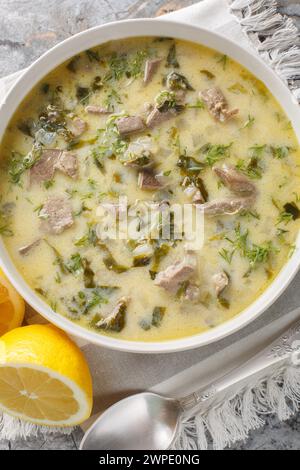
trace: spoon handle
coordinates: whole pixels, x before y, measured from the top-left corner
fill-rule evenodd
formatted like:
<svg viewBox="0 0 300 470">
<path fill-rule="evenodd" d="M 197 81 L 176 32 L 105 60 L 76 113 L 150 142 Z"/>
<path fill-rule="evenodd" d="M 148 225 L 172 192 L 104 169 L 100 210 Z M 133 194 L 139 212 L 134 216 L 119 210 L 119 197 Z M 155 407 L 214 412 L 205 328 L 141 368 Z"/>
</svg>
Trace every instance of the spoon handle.
<svg viewBox="0 0 300 470">
<path fill-rule="evenodd" d="M 179 402 L 184 412 L 188 412 L 204 403 L 210 402 L 209 405 L 216 403 L 218 395 L 222 393 L 222 397 L 226 396 L 227 400 L 233 397 L 249 383 L 249 378 L 253 376 L 258 381 L 263 379 L 276 371 L 278 371 L 288 365 L 300 366 L 300 322 L 298 321 L 280 337 L 266 348 L 244 364 L 225 375 L 211 384 L 207 388 L 203 388 L 187 396 L 180 399 Z"/>
</svg>

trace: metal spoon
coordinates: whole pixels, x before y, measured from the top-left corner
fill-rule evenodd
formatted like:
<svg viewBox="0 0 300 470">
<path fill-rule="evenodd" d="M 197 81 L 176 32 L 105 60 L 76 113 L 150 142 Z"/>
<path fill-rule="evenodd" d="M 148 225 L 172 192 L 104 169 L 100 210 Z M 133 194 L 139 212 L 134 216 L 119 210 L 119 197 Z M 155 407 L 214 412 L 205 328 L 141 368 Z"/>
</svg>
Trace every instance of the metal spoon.
<svg viewBox="0 0 300 470">
<path fill-rule="evenodd" d="M 205 402 L 205 406 L 218 406 L 218 396 L 225 394 L 227 398 L 231 398 L 245 387 L 250 377 L 255 375 L 256 380 L 271 374 L 291 362 L 295 365 L 300 364 L 300 323 L 298 322 L 276 341 L 257 355 L 240 367 L 235 369 L 216 381 L 209 387 L 198 391 L 181 399 L 173 399 L 164 397 L 154 393 L 147 392 L 134 395 L 120 401 L 109 408 L 100 416 L 86 433 L 80 445 L 80 450 L 165 450 L 170 448 L 175 439 L 180 422 L 183 417 L 193 416 L 196 406 L 201 413 L 201 405 Z"/>
</svg>

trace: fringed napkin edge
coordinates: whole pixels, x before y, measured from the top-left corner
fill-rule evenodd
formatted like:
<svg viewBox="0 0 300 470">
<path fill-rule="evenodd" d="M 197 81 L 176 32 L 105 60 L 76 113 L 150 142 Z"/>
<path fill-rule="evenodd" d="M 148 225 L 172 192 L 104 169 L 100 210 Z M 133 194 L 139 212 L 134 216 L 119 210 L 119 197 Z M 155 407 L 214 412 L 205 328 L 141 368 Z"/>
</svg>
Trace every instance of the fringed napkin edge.
<svg viewBox="0 0 300 470">
<path fill-rule="evenodd" d="M 298 103 L 300 103 L 300 32 L 292 19 L 280 13 L 278 7 L 279 7 L 278 0 L 227 0 L 231 13 L 235 16 L 243 31 L 248 37 L 250 41 L 260 55 L 275 71 L 290 89 Z"/>
</svg>

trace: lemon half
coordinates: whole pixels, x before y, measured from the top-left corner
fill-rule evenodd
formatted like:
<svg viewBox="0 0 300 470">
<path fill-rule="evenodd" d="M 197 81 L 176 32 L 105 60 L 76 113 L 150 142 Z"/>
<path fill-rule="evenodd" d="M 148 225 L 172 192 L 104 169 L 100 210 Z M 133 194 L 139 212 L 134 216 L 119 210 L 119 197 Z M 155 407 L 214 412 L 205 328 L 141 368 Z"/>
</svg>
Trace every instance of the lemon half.
<svg viewBox="0 0 300 470">
<path fill-rule="evenodd" d="M 25 307 L 25 302 L 15 289 L 11 284 L 4 274 L 0 268 L 0 336 L 14 328 L 19 327 L 22 323 L 24 317 Z"/>
<path fill-rule="evenodd" d="M 0 410 L 19 418 L 36 424 L 48 426 L 73 426 L 81 423 L 90 416 L 92 407 L 92 381 L 88 365 L 82 353 L 76 344 L 72 342 L 66 334 L 52 325 L 32 325 L 12 330 L 0 338 Z"/>
</svg>

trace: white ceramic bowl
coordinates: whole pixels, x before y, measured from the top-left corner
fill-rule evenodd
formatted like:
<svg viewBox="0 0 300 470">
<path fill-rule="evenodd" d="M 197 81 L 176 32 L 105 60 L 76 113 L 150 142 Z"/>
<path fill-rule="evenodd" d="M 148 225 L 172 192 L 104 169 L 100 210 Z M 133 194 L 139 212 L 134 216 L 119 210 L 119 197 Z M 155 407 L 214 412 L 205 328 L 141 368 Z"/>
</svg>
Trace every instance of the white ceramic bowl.
<svg viewBox="0 0 300 470">
<path fill-rule="evenodd" d="M 173 37 L 205 45 L 231 57 L 240 63 L 263 81 L 277 99 L 289 117 L 300 142 L 300 108 L 293 100 L 289 91 L 273 71 L 254 55 L 222 36 L 199 27 L 162 19 L 139 19 L 112 23 L 85 31 L 68 39 L 56 46 L 31 65 L 12 88 L 0 110 L 0 140 L 10 119 L 20 103 L 28 93 L 44 76 L 61 63 L 80 52 L 111 40 L 142 36 L 158 36 Z M 160 342 L 135 342 L 121 340 L 101 335 L 83 328 L 64 317 L 52 311 L 50 307 L 36 295 L 34 291 L 28 286 L 12 262 L 2 242 L 0 244 L 0 262 L 3 269 L 16 288 L 32 307 L 50 321 L 68 333 L 96 344 L 114 349 L 142 353 L 156 353 L 171 352 L 196 348 L 218 340 L 240 329 L 263 313 L 280 295 L 287 287 L 297 272 L 300 265 L 298 237 L 297 247 L 294 253 L 277 277 L 265 292 L 252 304 L 236 317 L 217 327 L 204 333 L 180 339 Z"/>
</svg>

